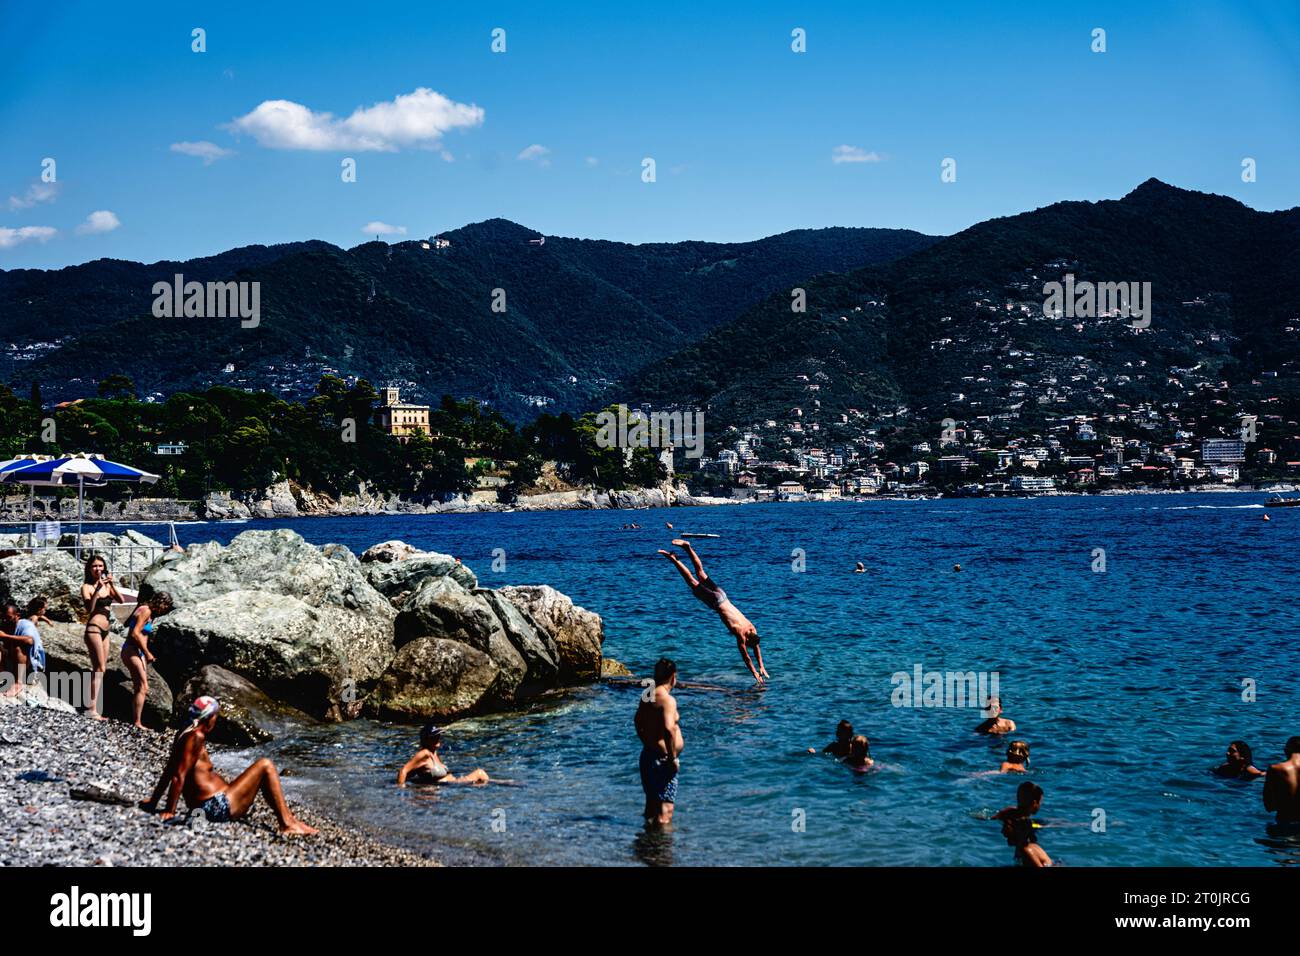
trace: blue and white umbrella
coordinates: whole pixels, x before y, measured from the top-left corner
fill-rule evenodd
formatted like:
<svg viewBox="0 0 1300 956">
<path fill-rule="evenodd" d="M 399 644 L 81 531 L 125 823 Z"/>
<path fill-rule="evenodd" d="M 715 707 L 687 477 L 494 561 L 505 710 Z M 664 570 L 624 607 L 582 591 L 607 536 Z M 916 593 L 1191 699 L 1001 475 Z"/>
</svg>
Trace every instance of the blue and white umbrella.
<svg viewBox="0 0 1300 956">
<path fill-rule="evenodd" d="M 24 484 L 31 486 L 65 486 L 76 484 L 78 488 L 78 555 L 84 514 L 84 491 L 86 486 L 101 487 L 110 482 L 122 482 L 136 484 L 153 484 L 160 476 L 111 461 L 98 454 L 77 454 L 64 456 L 0 463 L 0 482 Z"/>
</svg>

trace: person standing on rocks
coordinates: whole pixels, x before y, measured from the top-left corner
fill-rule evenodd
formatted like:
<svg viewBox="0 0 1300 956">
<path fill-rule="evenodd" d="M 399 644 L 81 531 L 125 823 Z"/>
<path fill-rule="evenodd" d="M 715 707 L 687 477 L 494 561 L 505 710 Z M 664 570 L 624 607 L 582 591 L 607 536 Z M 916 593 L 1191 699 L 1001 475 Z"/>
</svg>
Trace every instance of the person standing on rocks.
<svg viewBox="0 0 1300 956">
<path fill-rule="evenodd" d="M 81 595 L 87 615 L 84 638 L 91 664 L 90 702 L 87 710 L 88 716 L 98 720 L 104 719 L 99 710 L 99 702 L 110 649 L 111 605 L 124 602 L 102 556 L 94 555 L 86 562 Z"/>
<path fill-rule="evenodd" d="M 671 693 L 677 682 L 677 668 L 672 660 L 662 657 L 654 667 L 654 688 L 647 688 L 640 701 L 633 722 L 643 746 L 639 762 L 640 777 L 646 799 L 643 815 L 648 827 L 667 827 L 671 825 L 676 797 L 679 756 L 684 747 L 676 700 Z"/>
<path fill-rule="evenodd" d="M 166 793 L 167 805 L 159 814 L 165 820 L 173 818 L 181 795 L 192 810 L 201 810 L 210 823 L 228 822 L 239 819 L 250 811 L 259 791 L 274 812 L 282 833 L 313 835 L 319 832 L 297 819 L 287 805 L 280 783 L 278 771 L 268 758 L 260 758 L 229 784 L 215 771 L 206 748 L 206 739 L 216 725 L 220 705 L 216 698 L 201 695 L 189 707 L 190 725 L 179 733 L 173 743 L 169 760 L 150 798 L 139 805 L 146 813 L 158 812 L 158 804 Z"/>
<path fill-rule="evenodd" d="M 169 593 L 161 591 L 154 594 L 145 602 L 137 604 L 128 620 L 128 635 L 121 652 L 121 659 L 131 676 L 134 685 L 133 720 L 134 726 L 143 729 L 142 714 L 148 691 L 148 665 L 157 659 L 148 647 L 154 627 L 154 621 L 170 612 L 174 605 Z"/>
</svg>

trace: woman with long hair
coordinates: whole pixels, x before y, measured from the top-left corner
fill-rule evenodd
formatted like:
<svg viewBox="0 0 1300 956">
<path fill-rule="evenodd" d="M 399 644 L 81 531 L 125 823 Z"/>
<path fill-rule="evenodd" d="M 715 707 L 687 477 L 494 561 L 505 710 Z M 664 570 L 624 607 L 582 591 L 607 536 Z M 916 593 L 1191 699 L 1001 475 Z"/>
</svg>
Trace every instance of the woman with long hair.
<svg viewBox="0 0 1300 956">
<path fill-rule="evenodd" d="M 85 563 L 83 584 L 81 588 L 81 597 L 85 606 L 86 616 L 84 639 L 91 663 L 91 682 L 88 715 L 97 720 L 105 719 L 99 711 L 99 702 L 110 649 L 111 606 L 115 603 L 122 603 L 122 598 L 108 569 L 104 558 L 100 555 L 92 555 Z"/>
</svg>

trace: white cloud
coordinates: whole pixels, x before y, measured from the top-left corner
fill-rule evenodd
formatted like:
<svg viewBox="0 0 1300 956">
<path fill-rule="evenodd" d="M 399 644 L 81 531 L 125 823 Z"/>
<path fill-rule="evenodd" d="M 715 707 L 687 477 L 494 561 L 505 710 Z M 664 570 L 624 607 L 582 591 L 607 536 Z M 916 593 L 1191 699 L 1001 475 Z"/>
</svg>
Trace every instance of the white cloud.
<svg viewBox="0 0 1300 956">
<path fill-rule="evenodd" d="M 227 149 L 208 141 L 184 141 L 171 144 L 170 150 L 184 155 L 201 158 L 205 166 L 209 165 L 218 160 L 234 154 L 233 150 Z"/>
<path fill-rule="evenodd" d="M 45 202 L 51 202 L 56 198 L 58 190 L 58 184 L 38 181 L 30 184 L 21 197 L 11 195 L 8 201 L 10 210 L 26 209 Z"/>
<path fill-rule="evenodd" d="M 434 147 L 446 131 L 482 125 L 485 113 L 480 106 L 457 103 L 428 88 L 418 88 L 413 93 L 399 95 L 393 100 L 358 109 L 345 119 L 338 119 L 328 112 L 316 112 L 303 105 L 285 100 L 266 100 L 246 115 L 237 118 L 224 127 L 236 133 L 247 133 L 266 148 L 324 151 L 358 150 L 395 152 L 404 147 Z"/>
<path fill-rule="evenodd" d="M 883 156 L 875 152 L 868 152 L 857 146 L 845 145 L 839 145 L 832 150 L 832 162 L 836 164 L 847 163 L 873 163 L 883 161 Z"/>
<path fill-rule="evenodd" d="M 442 149 L 439 154 L 441 159 L 448 163 L 453 163 L 456 159 L 449 150 Z"/>
<path fill-rule="evenodd" d="M 76 228 L 76 233 L 80 235 L 100 234 L 110 232 L 118 228 L 121 224 L 119 219 L 112 211 L 100 210 L 91 213 L 83 223 Z"/>
<path fill-rule="evenodd" d="M 362 227 L 361 232 L 368 235 L 404 235 L 408 232 L 406 226 L 397 226 L 388 224 L 381 221 L 372 221 Z"/>
<path fill-rule="evenodd" d="M 549 157 L 551 150 L 543 145 L 537 144 L 532 144 L 524 149 L 518 154 L 517 159 L 521 161 L 534 161 L 543 166 L 549 166 L 550 162 Z"/>
<path fill-rule="evenodd" d="M 51 239 L 58 233 L 54 227 L 34 226 L 28 226 L 16 229 L 0 227 L 0 248 L 10 248 L 25 242 L 33 241 L 43 243 Z"/>
</svg>

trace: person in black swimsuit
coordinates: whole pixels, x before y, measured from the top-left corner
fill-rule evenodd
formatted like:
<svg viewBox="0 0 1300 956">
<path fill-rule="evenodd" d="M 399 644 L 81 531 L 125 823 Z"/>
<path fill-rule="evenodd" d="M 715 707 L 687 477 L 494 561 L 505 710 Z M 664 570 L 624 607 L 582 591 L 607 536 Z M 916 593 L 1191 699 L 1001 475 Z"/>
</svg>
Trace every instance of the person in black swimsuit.
<svg viewBox="0 0 1300 956">
<path fill-rule="evenodd" d="M 439 757 L 438 751 L 442 743 L 442 730 L 431 723 L 421 731 L 420 750 L 398 771 L 397 782 L 398 787 L 405 787 L 408 781 L 420 784 L 462 784 L 481 785 L 489 782 L 488 774 L 480 768 L 459 777 L 452 775 Z"/>
<path fill-rule="evenodd" d="M 98 555 L 93 555 L 86 562 L 80 596 L 85 606 L 86 616 L 84 639 L 91 663 L 91 677 L 90 698 L 86 711 L 88 716 L 98 720 L 104 719 L 99 710 L 99 701 L 110 648 L 111 606 L 115 603 L 124 603 L 112 577 L 107 570 L 105 559 Z"/>
</svg>

